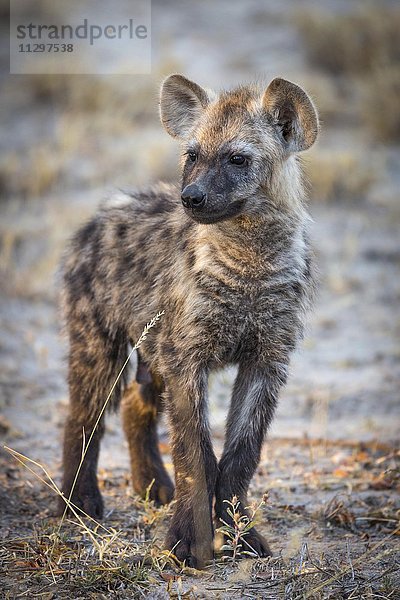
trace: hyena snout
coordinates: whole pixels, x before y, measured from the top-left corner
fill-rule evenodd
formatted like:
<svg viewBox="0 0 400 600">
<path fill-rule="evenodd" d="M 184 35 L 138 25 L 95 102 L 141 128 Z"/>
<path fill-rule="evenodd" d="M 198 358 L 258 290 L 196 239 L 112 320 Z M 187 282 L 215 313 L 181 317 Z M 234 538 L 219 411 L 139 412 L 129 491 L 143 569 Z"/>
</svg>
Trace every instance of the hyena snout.
<svg viewBox="0 0 400 600">
<path fill-rule="evenodd" d="M 207 198 L 207 194 L 201 189 L 199 185 L 195 184 L 189 184 L 182 190 L 181 198 L 183 206 L 187 209 L 193 209 L 200 210 L 205 206 Z"/>
<path fill-rule="evenodd" d="M 181 193 L 181 200 L 187 214 L 198 223 L 209 224 L 215 223 L 236 216 L 242 211 L 244 204 L 244 200 L 231 199 L 229 195 L 223 191 L 217 190 L 211 186 L 203 185 L 200 183 L 196 182 L 188 184 L 184 187 Z"/>
</svg>

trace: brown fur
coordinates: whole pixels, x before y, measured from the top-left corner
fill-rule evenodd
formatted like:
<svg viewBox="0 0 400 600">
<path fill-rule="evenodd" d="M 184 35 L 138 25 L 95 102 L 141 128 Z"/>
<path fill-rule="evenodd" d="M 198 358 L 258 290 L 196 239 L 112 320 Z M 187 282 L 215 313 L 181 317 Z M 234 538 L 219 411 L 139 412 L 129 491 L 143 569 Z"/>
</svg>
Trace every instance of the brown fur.
<svg viewBox="0 0 400 600">
<path fill-rule="evenodd" d="M 174 489 L 159 456 L 156 427 L 161 395 L 168 414 L 175 474 L 175 507 L 166 542 L 179 558 L 201 566 L 212 557 L 213 501 L 215 497 L 215 518 L 229 520 L 223 500 L 238 496 L 244 511 L 248 485 L 257 465 L 264 436 L 274 412 L 280 388 L 286 381 L 289 357 L 302 333 L 304 317 L 312 296 L 312 256 L 308 239 L 308 218 L 296 153 L 312 145 L 319 127 L 315 108 L 303 90 L 285 80 L 274 80 L 266 90 L 256 86 L 242 87 L 216 96 L 178 74 L 166 79 L 161 90 L 161 119 L 168 132 L 182 141 L 182 206 L 178 188 L 161 184 L 145 192 L 117 193 L 73 239 L 63 264 L 63 303 L 70 345 L 69 376 L 71 411 L 65 431 L 63 493 L 69 494 L 81 451 L 83 426 L 86 439 L 128 352 L 128 344 L 137 341 L 146 322 L 162 309 L 165 313 L 161 322 L 151 331 L 140 350 L 138 379 L 144 383 L 128 386 L 122 404 L 125 432 L 129 442 L 134 490 L 142 495 L 153 478 L 152 497 L 158 502 L 169 502 Z M 218 464 L 212 448 L 207 413 L 207 381 L 209 372 L 229 364 L 239 365 L 228 418 L 224 451 Z M 102 502 L 96 480 L 98 450 L 103 424 L 96 434 L 73 493 L 73 501 L 90 514 L 101 516 Z M 253 528 L 246 539 L 260 557 L 270 553 L 267 542 Z M 117 407 L 126 381 L 116 387 L 110 404 Z"/>
</svg>

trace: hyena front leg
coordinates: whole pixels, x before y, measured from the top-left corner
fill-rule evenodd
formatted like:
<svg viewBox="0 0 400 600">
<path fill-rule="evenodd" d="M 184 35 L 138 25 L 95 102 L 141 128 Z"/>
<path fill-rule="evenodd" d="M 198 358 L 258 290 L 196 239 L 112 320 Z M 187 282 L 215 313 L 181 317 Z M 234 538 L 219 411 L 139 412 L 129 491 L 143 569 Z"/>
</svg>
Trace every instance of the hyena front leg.
<svg viewBox="0 0 400 600">
<path fill-rule="evenodd" d="M 232 522 L 227 512 L 228 507 L 224 500 L 230 501 L 235 495 L 240 502 L 240 510 L 246 515 L 247 495 L 248 487 L 259 461 L 262 443 L 267 429 L 272 419 L 277 400 L 278 392 L 286 376 L 286 370 L 284 365 L 261 368 L 240 365 L 234 387 L 230 409 L 227 422 L 226 437 L 223 454 L 219 463 L 219 472 L 216 488 L 216 502 L 215 506 L 217 525 L 221 519 L 228 523 Z M 271 554 L 268 543 L 253 527 L 244 538 L 244 546 L 241 550 L 254 551 L 260 556 L 267 556 Z"/>
<path fill-rule="evenodd" d="M 166 380 L 166 399 L 170 421 L 172 453 L 175 471 L 176 487 L 175 497 L 176 501 L 175 509 L 167 535 L 166 544 L 182 562 L 186 560 L 187 564 L 200 568 L 213 558 L 213 536 L 212 507 L 217 471 L 217 462 L 212 447 L 208 423 L 207 406 L 207 374 L 204 372 L 194 373 L 184 378 Z"/>
<path fill-rule="evenodd" d="M 158 447 L 157 418 L 161 408 L 161 397 L 163 390 L 163 384 L 159 378 L 153 377 L 153 381 L 142 384 L 132 383 L 125 391 L 121 404 L 124 429 L 129 445 L 131 463 L 132 483 L 134 491 L 143 497 L 147 489 L 150 485 L 150 498 L 158 504 L 166 504 L 172 500 L 174 493 L 174 486 L 165 469 Z"/>
<path fill-rule="evenodd" d="M 70 409 L 64 432 L 63 467 L 63 479 L 62 490 L 65 497 L 71 497 L 71 501 L 83 511 L 94 518 L 101 518 L 103 514 L 103 503 L 97 480 L 97 469 L 100 441 L 104 431 L 104 417 L 95 428 L 97 419 L 117 377 L 126 356 L 127 343 L 121 331 L 111 333 L 104 327 L 100 316 L 92 311 L 88 303 L 82 304 L 76 308 L 72 308 L 68 316 L 68 329 L 70 346 L 69 359 L 69 377 Z M 120 380 L 108 402 L 109 406 L 118 402 L 122 383 Z M 60 497 L 58 513 L 62 514 L 65 508 L 65 501 Z M 84 447 L 87 448 L 82 462 Z M 93 431 L 93 436 L 88 446 Z"/>
</svg>

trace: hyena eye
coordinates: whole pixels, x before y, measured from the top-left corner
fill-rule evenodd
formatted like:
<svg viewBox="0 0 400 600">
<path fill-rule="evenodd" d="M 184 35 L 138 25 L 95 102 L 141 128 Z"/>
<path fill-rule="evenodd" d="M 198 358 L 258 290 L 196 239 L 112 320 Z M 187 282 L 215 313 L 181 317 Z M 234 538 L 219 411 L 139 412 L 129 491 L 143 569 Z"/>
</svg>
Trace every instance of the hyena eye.
<svg viewBox="0 0 400 600">
<path fill-rule="evenodd" d="M 241 166 L 241 165 L 245 164 L 246 160 L 246 157 L 242 155 L 238 154 L 235 154 L 230 157 L 230 162 L 235 165 Z"/>
<path fill-rule="evenodd" d="M 189 151 L 187 154 L 191 162 L 195 162 L 197 158 L 197 153 L 193 151 Z"/>
</svg>

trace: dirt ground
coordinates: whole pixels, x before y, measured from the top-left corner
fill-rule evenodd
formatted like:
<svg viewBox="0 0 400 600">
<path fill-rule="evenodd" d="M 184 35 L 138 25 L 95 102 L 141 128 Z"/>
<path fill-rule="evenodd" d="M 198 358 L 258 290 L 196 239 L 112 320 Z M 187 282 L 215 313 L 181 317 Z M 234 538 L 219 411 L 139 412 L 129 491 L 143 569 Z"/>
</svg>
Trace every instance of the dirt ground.
<svg viewBox="0 0 400 600">
<path fill-rule="evenodd" d="M 400 303 L 400 199 L 400 139 L 377 139 L 376 124 L 361 116 L 362 97 L 373 78 L 372 72 L 333 72 L 311 61 L 303 24 L 319 14 L 313 2 L 251 2 L 241 3 L 193 3 L 188 12 L 183 2 L 153 2 L 153 74 L 132 78 L 9 76 L 6 61 L 2 60 L 2 130 L 0 172 L 0 272 L 1 276 L 0 319 L 0 595 L 6 598 L 288 598 L 400 598 L 399 540 L 400 526 L 399 463 Z M 177 176 L 177 149 L 158 123 L 156 94 L 161 78 L 177 70 L 212 88 L 264 75 L 266 80 L 277 74 L 297 81 L 312 91 L 323 120 L 321 139 L 304 161 L 312 186 L 310 207 L 319 273 L 319 294 L 305 341 L 293 359 L 290 379 L 263 450 L 262 459 L 251 486 L 250 500 L 259 503 L 266 491 L 269 496 L 258 512 L 262 532 L 268 537 L 275 555 L 270 559 L 221 559 L 201 573 L 178 564 L 161 551 L 170 508 L 157 510 L 149 503 L 131 495 L 128 454 L 118 415 L 110 415 L 100 458 L 100 482 L 107 507 L 103 527 L 58 521 L 54 516 L 57 494 L 27 468 L 46 478 L 41 467 L 22 459 L 24 467 L 9 448 L 40 464 L 59 484 L 62 428 L 68 405 L 65 362 L 66 346 L 60 334 L 60 317 L 57 310 L 57 263 L 67 238 L 93 211 L 108 189 L 122 185 L 136 185 Z M 211 419 L 217 453 L 221 452 L 225 417 L 234 373 L 233 369 L 212 376 L 210 383 Z M 347 2 L 324 2 L 323 18 L 347 18 Z M 162 423 L 162 451 L 172 474 L 166 425 Z M 385 2 L 382 11 L 395 11 L 393 3 Z"/>
</svg>

